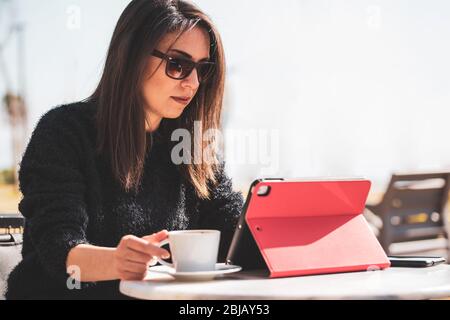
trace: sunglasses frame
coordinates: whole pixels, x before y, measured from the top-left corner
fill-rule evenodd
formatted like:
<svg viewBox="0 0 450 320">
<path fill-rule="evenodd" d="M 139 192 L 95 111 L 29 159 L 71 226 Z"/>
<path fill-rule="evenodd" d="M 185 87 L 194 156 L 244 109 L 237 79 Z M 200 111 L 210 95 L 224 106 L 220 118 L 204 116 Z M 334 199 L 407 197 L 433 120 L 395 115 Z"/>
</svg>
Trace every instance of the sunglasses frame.
<svg viewBox="0 0 450 320">
<path fill-rule="evenodd" d="M 190 76 L 194 69 L 196 69 L 199 82 L 203 83 L 207 81 L 213 73 L 213 71 L 215 64 L 214 62 L 207 61 L 195 62 L 187 58 L 173 57 L 167 54 L 165 54 L 160 51 L 155 49 L 152 54 L 154 56 L 161 59 L 166 61 L 166 68 L 165 72 L 168 77 L 175 80 L 183 80 Z M 177 78 L 170 75 L 169 70 L 169 64 L 175 61 L 180 61 L 180 60 L 185 62 L 189 64 L 192 68 L 190 72 L 181 78 Z M 211 70 L 204 78 L 200 79 L 199 66 L 207 65 L 211 66 Z"/>
</svg>

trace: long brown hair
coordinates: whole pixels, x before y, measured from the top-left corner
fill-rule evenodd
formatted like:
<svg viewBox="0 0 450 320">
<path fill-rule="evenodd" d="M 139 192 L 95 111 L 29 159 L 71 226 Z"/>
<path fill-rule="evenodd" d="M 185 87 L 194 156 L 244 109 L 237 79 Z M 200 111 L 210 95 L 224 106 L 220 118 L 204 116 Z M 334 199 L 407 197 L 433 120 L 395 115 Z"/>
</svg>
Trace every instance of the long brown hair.
<svg viewBox="0 0 450 320">
<path fill-rule="evenodd" d="M 94 101 L 97 106 L 97 152 L 107 155 L 114 175 L 124 189 L 128 191 L 138 189 L 142 177 L 147 145 L 144 103 L 141 87 L 149 56 L 166 34 L 176 32 L 178 36 L 198 25 L 209 33 L 211 41 L 210 59 L 216 64 L 214 74 L 205 83 L 201 83 L 196 95 L 179 119 L 169 122 L 173 129 L 179 128 L 186 129 L 194 136 L 194 121 L 201 121 L 203 133 L 210 129 L 220 129 L 225 77 L 225 60 L 221 38 L 211 19 L 192 3 L 185 0 L 133 0 L 123 12 L 114 31 L 107 56 L 103 75 L 97 88 L 88 101 Z M 182 175 L 193 185 L 198 196 L 206 200 L 210 195 L 209 182 L 216 183 L 215 177 L 219 166 L 217 161 L 212 162 L 204 161 L 198 164 L 191 160 L 189 164 L 183 164 L 178 167 Z M 200 139 L 196 150 L 205 150 L 207 143 Z"/>
</svg>

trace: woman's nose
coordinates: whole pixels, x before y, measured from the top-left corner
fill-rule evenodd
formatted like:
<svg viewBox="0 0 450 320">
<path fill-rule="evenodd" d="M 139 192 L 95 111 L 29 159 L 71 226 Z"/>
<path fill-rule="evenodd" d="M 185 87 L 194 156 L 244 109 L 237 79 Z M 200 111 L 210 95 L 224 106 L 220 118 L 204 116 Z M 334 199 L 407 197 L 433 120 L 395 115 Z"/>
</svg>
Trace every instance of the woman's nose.
<svg viewBox="0 0 450 320">
<path fill-rule="evenodd" d="M 182 86 L 187 87 L 189 87 L 195 90 L 196 89 L 198 88 L 200 83 L 199 80 L 198 76 L 197 69 L 194 68 L 194 69 L 188 77 L 182 81 Z"/>
</svg>

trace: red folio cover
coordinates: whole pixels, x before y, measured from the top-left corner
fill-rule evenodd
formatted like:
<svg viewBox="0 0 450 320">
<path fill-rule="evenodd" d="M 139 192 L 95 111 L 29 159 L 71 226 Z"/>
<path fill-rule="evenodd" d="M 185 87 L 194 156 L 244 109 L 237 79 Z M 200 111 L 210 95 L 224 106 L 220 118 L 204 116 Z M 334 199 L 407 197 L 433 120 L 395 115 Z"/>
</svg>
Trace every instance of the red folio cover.
<svg viewBox="0 0 450 320">
<path fill-rule="evenodd" d="M 390 263 L 385 253 L 362 214 L 371 184 L 370 180 L 360 180 L 310 181 L 287 180 L 281 181 L 261 180 L 252 187 L 245 218 L 251 233 L 263 257 L 272 278 L 290 276 L 383 269 L 389 267 Z M 257 195 L 263 186 L 270 192 L 264 196 Z"/>
</svg>

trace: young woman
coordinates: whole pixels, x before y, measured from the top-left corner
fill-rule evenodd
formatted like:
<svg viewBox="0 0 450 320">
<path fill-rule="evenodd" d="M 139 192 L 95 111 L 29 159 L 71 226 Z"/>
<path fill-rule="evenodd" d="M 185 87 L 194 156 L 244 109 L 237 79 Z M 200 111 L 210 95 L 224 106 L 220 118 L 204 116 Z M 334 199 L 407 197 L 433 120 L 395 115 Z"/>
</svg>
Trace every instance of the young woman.
<svg viewBox="0 0 450 320">
<path fill-rule="evenodd" d="M 77 298 L 121 298 L 117 285 L 121 279 L 143 280 L 149 266 L 155 264 L 155 257 L 168 258 L 170 253 L 156 245 L 167 237 L 167 230 L 198 229 L 217 229 L 222 231 L 219 260 L 224 260 L 243 202 L 242 194 L 233 191 L 231 181 L 224 171 L 224 163 L 218 154 L 213 154 L 215 161 L 185 161 L 181 164 L 174 163 L 174 146 L 180 141 L 172 141 L 172 133 L 177 129 L 185 129 L 194 136 L 194 123 L 198 120 L 203 131 L 220 128 L 225 72 L 224 52 L 219 34 L 209 18 L 190 2 L 182 0 L 134 0 L 126 8 L 119 20 L 112 38 L 102 79 L 91 97 L 82 102 L 56 107 L 43 116 L 36 127 L 22 160 L 19 175 L 23 198 L 18 208 L 26 219 L 22 261 L 9 276 L 7 299 L 46 298 L 50 299 Z M 212 141 L 193 138 L 192 150 L 207 150 Z M 183 158 L 194 159 L 194 154 L 187 151 Z M 76 277 L 80 278 L 80 284 L 71 280 Z"/>
</svg>

